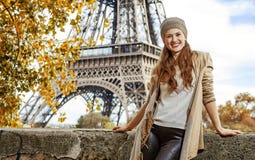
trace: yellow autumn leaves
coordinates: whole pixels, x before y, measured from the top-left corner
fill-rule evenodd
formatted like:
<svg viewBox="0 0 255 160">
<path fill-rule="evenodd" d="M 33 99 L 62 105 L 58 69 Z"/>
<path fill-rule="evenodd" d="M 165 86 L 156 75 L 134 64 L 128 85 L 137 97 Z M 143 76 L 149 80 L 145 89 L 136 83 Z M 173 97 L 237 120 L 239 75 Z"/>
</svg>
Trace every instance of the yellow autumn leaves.
<svg viewBox="0 0 255 160">
<path fill-rule="evenodd" d="M 97 43 L 97 39 L 95 39 L 91 37 L 86 40 L 88 41 L 85 41 L 86 46 L 89 47 L 94 47 Z M 108 28 L 110 26 L 110 22 L 109 18 L 104 18 L 103 28 Z M 99 39 L 101 42 L 104 41 L 105 37 L 104 35 L 101 35 L 100 34 Z"/>
<path fill-rule="evenodd" d="M 101 110 L 101 106 L 98 99 L 96 98 L 93 103 L 89 102 L 87 102 L 86 108 L 86 112 L 90 112 L 96 110 L 96 111 L 100 111 Z"/>
<path fill-rule="evenodd" d="M 104 23 L 103 27 L 106 28 L 108 28 L 110 24 L 110 20 L 108 18 L 104 18 Z"/>
<path fill-rule="evenodd" d="M 85 5 L 89 8 L 87 9 L 91 9 L 91 7 L 94 3 L 95 5 L 96 0 L 85 0 Z"/>
<path fill-rule="evenodd" d="M 94 113 L 95 113 L 95 111 L 99 112 L 99 110 L 100 112 L 102 107 L 98 99 L 96 97 L 95 100 L 92 102 L 87 102 L 85 111 L 89 114 L 87 115 Z M 64 111 L 63 113 L 60 113 L 58 118 L 58 122 L 62 123 L 67 119 L 67 115 Z M 52 107 L 52 111 L 56 116 L 57 112 L 57 108 L 56 107 Z M 108 128 L 112 126 L 112 125 L 109 121 L 109 125 L 108 123 L 104 124 L 107 125 Z"/>
<path fill-rule="evenodd" d="M 83 6 L 87 6 L 87 10 L 97 1 L 93 0 L 77 0 L 73 1 L 65 0 L 24 0 L 20 1 L 12 0 L 0 0 L 0 74 L 0 127 L 17 127 L 21 126 L 18 112 L 22 103 L 21 97 L 24 92 L 33 91 L 39 91 L 48 106 L 52 106 L 52 110 L 56 109 L 57 103 L 54 98 L 59 94 L 67 95 L 76 90 L 75 74 L 69 70 L 69 65 L 73 63 L 79 58 L 80 47 L 85 42 L 75 36 L 63 41 L 59 41 L 56 36 L 58 30 L 65 31 L 64 27 L 67 23 L 71 23 L 72 27 L 79 33 L 79 29 L 78 25 Z M 70 14 L 76 14 L 76 18 L 70 19 Z M 64 121 L 64 115 L 60 115 Z M 90 39 L 90 43 L 94 42 Z"/>
<path fill-rule="evenodd" d="M 67 116 L 66 118 L 66 113 L 64 112 L 65 113 L 60 113 L 60 116 L 58 118 L 58 122 L 62 123 L 66 120 Z"/>
</svg>

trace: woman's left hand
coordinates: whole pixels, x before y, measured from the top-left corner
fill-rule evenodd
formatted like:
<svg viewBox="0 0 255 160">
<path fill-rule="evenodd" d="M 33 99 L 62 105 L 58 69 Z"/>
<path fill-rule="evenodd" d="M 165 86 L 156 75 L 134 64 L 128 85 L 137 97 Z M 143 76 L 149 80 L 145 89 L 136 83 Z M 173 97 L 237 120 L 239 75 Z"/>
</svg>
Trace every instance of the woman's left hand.
<svg viewBox="0 0 255 160">
<path fill-rule="evenodd" d="M 240 130 L 235 130 L 222 128 L 216 131 L 222 136 L 234 136 L 242 134 L 244 132 L 238 131 Z"/>
</svg>

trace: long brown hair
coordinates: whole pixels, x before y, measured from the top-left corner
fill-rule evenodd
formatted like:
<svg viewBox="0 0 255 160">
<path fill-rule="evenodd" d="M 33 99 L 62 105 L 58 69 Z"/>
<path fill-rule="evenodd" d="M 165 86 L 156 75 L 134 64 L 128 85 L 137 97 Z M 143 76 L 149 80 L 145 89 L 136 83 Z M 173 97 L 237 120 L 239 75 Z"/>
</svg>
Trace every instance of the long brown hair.
<svg viewBox="0 0 255 160">
<path fill-rule="evenodd" d="M 181 73 L 181 77 L 183 80 L 183 84 L 185 88 L 188 88 L 192 86 L 193 76 L 192 77 L 193 64 L 192 57 L 193 55 L 190 47 L 188 43 L 186 42 L 184 47 L 181 52 L 178 58 L 175 60 L 170 50 L 168 50 L 164 45 L 164 47 L 160 55 L 159 61 L 158 62 L 153 70 L 152 75 L 152 76 L 160 78 L 159 81 L 164 82 L 169 84 L 169 88 L 168 89 L 170 93 L 177 88 L 177 82 L 175 78 L 174 77 L 176 73 L 176 71 L 175 66 L 178 65 L 180 69 Z"/>
</svg>

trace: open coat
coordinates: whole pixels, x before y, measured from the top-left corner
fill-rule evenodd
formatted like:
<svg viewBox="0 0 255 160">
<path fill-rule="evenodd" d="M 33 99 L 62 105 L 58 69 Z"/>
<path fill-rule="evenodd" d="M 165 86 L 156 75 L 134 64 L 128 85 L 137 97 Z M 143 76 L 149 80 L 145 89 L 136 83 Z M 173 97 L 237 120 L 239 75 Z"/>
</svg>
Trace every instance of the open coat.
<svg viewBox="0 0 255 160">
<path fill-rule="evenodd" d="M 212 73 L 213 67 L 211 58 L 209 53 L 205 53 L 196 51 L 193 51 L 194 54 L 193 59 L 194 69 L 197 81 L 196 83 L 195 90 L 187 115 L 188 115 L 187 120 L 182 148 L 180 158 L 180 160 L 189 160 L 197 156 L 197 151 L 204 148 L 203 132 L 202 123 L 202 114 L 203 106 L 208 103 L 215 101 L 213 90 L 213 78 Z M 144 115 L 137 127 L 132 150 L 130 156 L 130 160 L 143 160 L 141 149 L 144 145 L 147 139 L 150 132 L 151 127 L 153 123 L 153 114 L 155 109 L 155 105 L 159 92 L 159 80 L 155 80 L 157 81 L 150 87 L 149 95 L 145 103 L 146 107 Z"/>
</svg>

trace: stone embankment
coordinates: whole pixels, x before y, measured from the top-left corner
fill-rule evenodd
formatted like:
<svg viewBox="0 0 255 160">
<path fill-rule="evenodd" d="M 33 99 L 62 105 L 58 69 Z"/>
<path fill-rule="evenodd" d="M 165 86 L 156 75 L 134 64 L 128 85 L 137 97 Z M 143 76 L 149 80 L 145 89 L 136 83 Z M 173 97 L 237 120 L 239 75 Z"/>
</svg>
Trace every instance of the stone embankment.
<svg viewBox="0 0 255 160">
<path fill-rule="evenodd" d="M 128 160 L 134 136 L 134 133 L 114 133 L 109 130 L 81 129 L 0 129 L 0 160 L 14 160 L 18 156 L 20 156 L 22 160 L 71 160 L 75 159 L 82 160 Z M 205 144 L 206 150 L 199 154 L 195 160 L 255 160 L 255 133 L 246 133 L 242 135 L 233 137 L 227 137 L 223 138 L 216 134 L 211 132 L 205 134 Z"/>
</svg>

